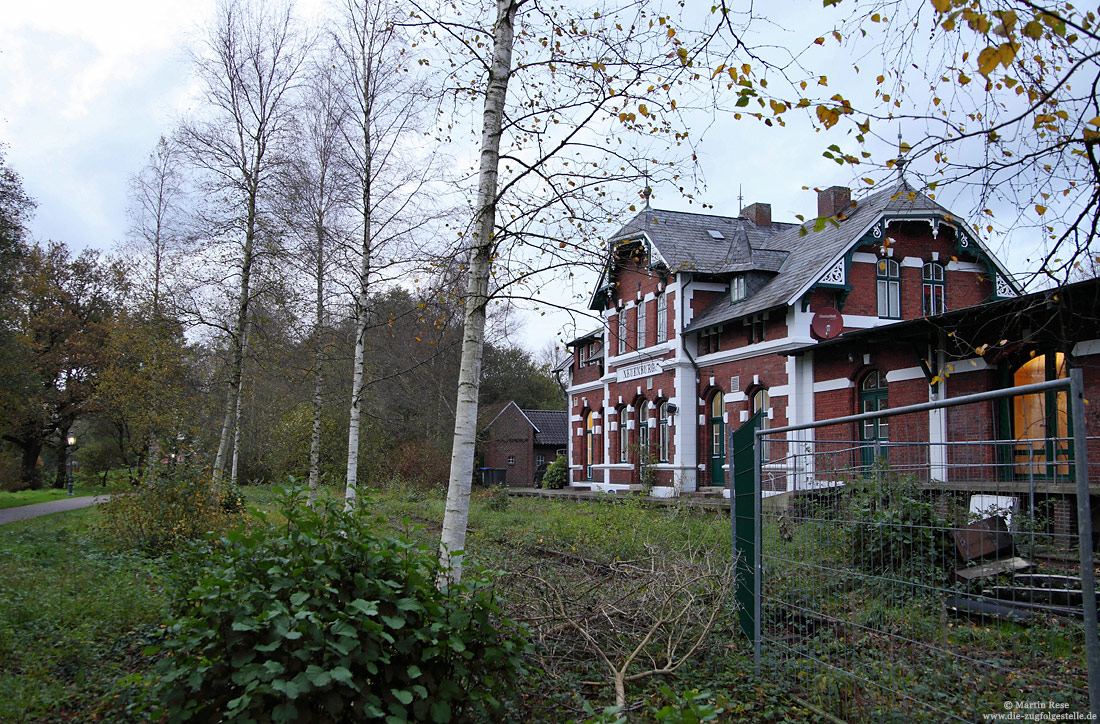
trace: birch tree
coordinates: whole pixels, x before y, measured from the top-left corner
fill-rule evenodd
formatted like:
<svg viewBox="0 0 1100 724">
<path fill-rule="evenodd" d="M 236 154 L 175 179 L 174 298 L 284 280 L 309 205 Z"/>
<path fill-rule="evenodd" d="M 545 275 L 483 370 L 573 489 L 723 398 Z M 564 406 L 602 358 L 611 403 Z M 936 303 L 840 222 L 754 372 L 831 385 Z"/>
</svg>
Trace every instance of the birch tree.
<svg viewBox="0 0 1100 724">
<path fill-rule="evenodd" d="M 495 0 L 487 28 L 477 28 L 478 8 L 463 4 L 453 16 L 414 3 L 414 14 L 428 35 L 463 48 L 453 62 L 456 97 L 475 97 L 482 102 L 476 197 L 458 254 L 467 267 L 462 353 L 447 500 L 440 545 L 441 585 L 460 580 L 469 505 L 487 307 L 491 300 L 537 296 L 540 286 L 555 269 L 567 278 L 585 255 L 600 251 L 597 240 L 608 219 L 625 210 L 631 199 L 621 196 L 624 185 L 645 179 L 680 181 L 667 150 L 688 142 L 688 134 L 674 128 L 682 79 L 697 77 L 689 54 L 657 3 L 631 2 L 612 8 L 603 6 L 584 13 L 528 0 Z M 508 102 L 513 87 L 517 99 Z"/>
<path fill-rule="evenodd" d="M 186 220 L 187 198 L 182 149 L 176 139 L 160 137 L 144 168 L 130 180 L 130 196 L 131 236 L 127 251 L 132 263 L 128 276 L 143 308 L 133 310 L 137 315 L 146 314 L 147 351 L 143 418 L 146 437 L 145 463 L 146 479 L 151 482 L 155 475 L 159 426 L 170 407 L 163 398 L 161 382 L 172 378 L 160 369 L 159 353 L 162 348 L 174 350 L 180 332 L 175 319 L 171 319 L 175 285 L 179 279 L 172 269 L 182 261 L 191 235 Z"/>
<path fill-rule="evenodd" d="M 403 253 L 394 246 L 426 220 L 419 194 L 436 168 L 431 154 L 421 152 L 417 158 L 410 145 L 418 134 L 419 117 L 431 95 L 421 74 L 406 65 L 407 40 L 395 21 L 396 8 L 386 0 L 346 0 L 340 9 L 340 19 L 333 35 L 345 84 L 345 157 L 354 190 L 353 202 L 357 219 L 356 240 L 357 272 L 353 290 L 356 323 L 349 416 L 345 497 L 349 506 L 355 503 L 359 476 L 359 454 L 363 415 L 371 292 L 373 287 L 401 268 Z"/>
<path fill-rule="evenodd" d="M 313 347 L 313 392 L 308 484 L 310 504 L 314 500 L 320 479 L 321 438 L 326 366 L 327 293 L 334 241 L 340 233 L 340 224 L 348 203 L 349 184 L 342 161 L 340 147 L 345 121 L 344 94 L 346 90 L 335 72 L 332 58 L 323 57 L 313 67 L 299 120 L 300 129 L 298 146 L 285 178 L 285 212 L 289 228 L 299 238 L 298 253 L 288 254 L 288 260 L 299 265 L 312 283 L 313 326 L 310 337 Z"/>
<path fill-rule="evenodd" d="M 235 280 L 234 307 L 230 323 L 224 415 L 214 467 L 215 477 L 222 477 L 236 446 L 245 353 L 255 263 L 262 255 L 264 205 L 272 191 L 273 176 L 280 161 L 279 147 L 290 131 L 295 94 L 307 47 L 295 24 L 289 6 L 277 6 L 243 0 L 222 0 L 202 54 L 195 57 L 195 64 L 202 86 L 204 115 L 185 124 L 181 137 L 193 164 L 203 172 L 208 198 L 224 200 L 224 214 L 212 221 L 211 236 L 231 243 L 233 272 L 225 278 Z"/>
</svg>

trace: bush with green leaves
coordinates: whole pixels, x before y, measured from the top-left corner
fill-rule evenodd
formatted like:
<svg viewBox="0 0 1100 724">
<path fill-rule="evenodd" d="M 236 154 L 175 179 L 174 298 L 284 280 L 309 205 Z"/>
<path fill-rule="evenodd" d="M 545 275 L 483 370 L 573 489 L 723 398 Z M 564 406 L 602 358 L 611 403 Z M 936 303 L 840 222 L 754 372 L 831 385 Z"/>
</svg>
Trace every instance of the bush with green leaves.
<svg viewBox="0 0 1100 724">
<path fill-rule="evenodd" d="M 328 505 L 314 511 L 305 506 L 301 489 L 285 493 L 280 502 L 285 521 L 258 525 L 247 532 L 232 531 L 215 546 L 204 571 L 181 605 L 181 617 L 167 629 L 160 694 L 170 721 L 295 722 L 478 722 L 493 716 L 515 687 L 526 645 L 522 630 L 500 615 L 491 586 L 468 568 L 462 584 L 440 591 L 434 584 L 438 568 L 434 554 L 423 546 L 377 530 L 362 512 Z"/>
<path fill-rule="evenodd" d="M 569 473 L 568 464 L 565 456 L 559 455 L 551 464 L 544 475 L 541 486 L 545 489 L 561 489 L 567 486 Z"/>
<path fill-rule="evenodd" d="M 211 532 L 220 534 L 239 521 L 243 510 L 243 499 L 233 487 L 224 482 L 218 483 L 212 480 L 210 474 L 198 466 L 187 463 L 159 469 L 153 483 L 142 483 L 131 492 L 112 495 L 111 499 L 100 505 L 96 529 L 97 536 L 114 549 L 137 549 L 156 555 L 174 549 L 183 541 L 201 539 Z"/>
<path fill-rule="evenodd" d="M 947 571 L 954 565 L 955 555 L 951 532 L 953 524 L 936 513 L 926 491 L 921 491 L 916 480 L 911 477 L 893 475 L 887 470 L 876 469 L 872 475 L 853 484 L 849 499 L 849 536 L 851 561 L 854 567 L 874 576 L 944 585 Z"/>
</svg>

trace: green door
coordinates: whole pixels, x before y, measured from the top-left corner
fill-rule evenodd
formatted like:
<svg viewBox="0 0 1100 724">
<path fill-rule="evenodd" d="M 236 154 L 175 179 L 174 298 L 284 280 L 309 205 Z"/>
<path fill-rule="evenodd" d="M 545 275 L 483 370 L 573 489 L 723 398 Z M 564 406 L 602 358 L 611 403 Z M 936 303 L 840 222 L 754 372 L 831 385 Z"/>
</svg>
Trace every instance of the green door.
<svg viewBox="0 0 1100 724">
<path fill-rule="evenodd" d="M 709 427 L 710 435 L 710 481 L 713 486 L 726 486 L 725 472 L 723 467 L 726 463 L 725 433 L 726 428 L 723 416 L 724 408 L 724 396 L 720 390 L 713 396 L 710 407 Z"/>
<path fill-rule="evenodd" d="M 888 418 L 873 418 L 859 422 L 860 432 L 862 465 L 869 468 L 874 464 L 876 457 L 885 457 L 888 438 Z M 874 370 L 864 377 L 860 390 L 860 413 L 876 412 L 888 409 L 888 394 L 886 377 L 878 370 Z"/>
<path fill-rule="evenodd" d="M 739 621 L 743 632 L 754 644 L 756 639 L 755 622 L 756 614 L 755 597 L 756 585 L 755 578 L 756 534 L 760 523 L 757 516 L 757 495 L 755 479 L 754 434 L 766 418 L 766 411 L 760 411 L 753 415 L 731 435 L 730 443 L 733 454 L 732 470 L 733 490 L 731 495 L 733 536 L 733 550 L 736 557 L 736 599 L 739 605 Z"/>
</svg>

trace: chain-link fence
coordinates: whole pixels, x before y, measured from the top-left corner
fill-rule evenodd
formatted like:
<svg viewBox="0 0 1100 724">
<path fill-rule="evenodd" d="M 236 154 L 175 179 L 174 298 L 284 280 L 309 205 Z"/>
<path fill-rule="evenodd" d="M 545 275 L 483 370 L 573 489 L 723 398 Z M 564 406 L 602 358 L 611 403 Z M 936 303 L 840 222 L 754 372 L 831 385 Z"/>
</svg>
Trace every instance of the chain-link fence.
<svg viewBox="0 0 1100 724">
<path fill-rule="evenodd" d="M 1088 446 L 1082 410 L 1079 375 L 1075 373 L 1073 390 L 1069 379 L 897 409 L 818 422 L 811 425 L 756 431 L 754 476 L 735 475 L 735 545 L 744 559 L 739 586 L 743 628 L 756 645 L 757 661 L 789 684 L 795 694 L 848 721 L 1026 721 L 1025 712 L 1047 714 L 1034 720 L 1067 721 L 1090 717 L 1090 680 L 1100 676 L 1100 647 L 1097 643 L 1093 546 L 1087 494 L 1079 514 L 1078 490 L 1088 488 Z"/>
</svg>

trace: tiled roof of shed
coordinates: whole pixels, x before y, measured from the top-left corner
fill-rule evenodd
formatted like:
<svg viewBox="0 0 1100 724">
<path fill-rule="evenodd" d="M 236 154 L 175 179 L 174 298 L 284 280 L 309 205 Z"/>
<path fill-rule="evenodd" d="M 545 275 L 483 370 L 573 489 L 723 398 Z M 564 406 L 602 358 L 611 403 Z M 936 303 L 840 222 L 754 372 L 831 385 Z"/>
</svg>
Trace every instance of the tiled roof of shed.
<svg viewBox="0 0 1100 724">
<path fill-rule="evenodd" d="M 568 415 L 567 411 L 549 410 L 523 410 L 524 413 L 533 424 L 537 430 L 534 441 L 536 445 L 550 445 L 565 446 L 568 438 Z"/>
</svg>

